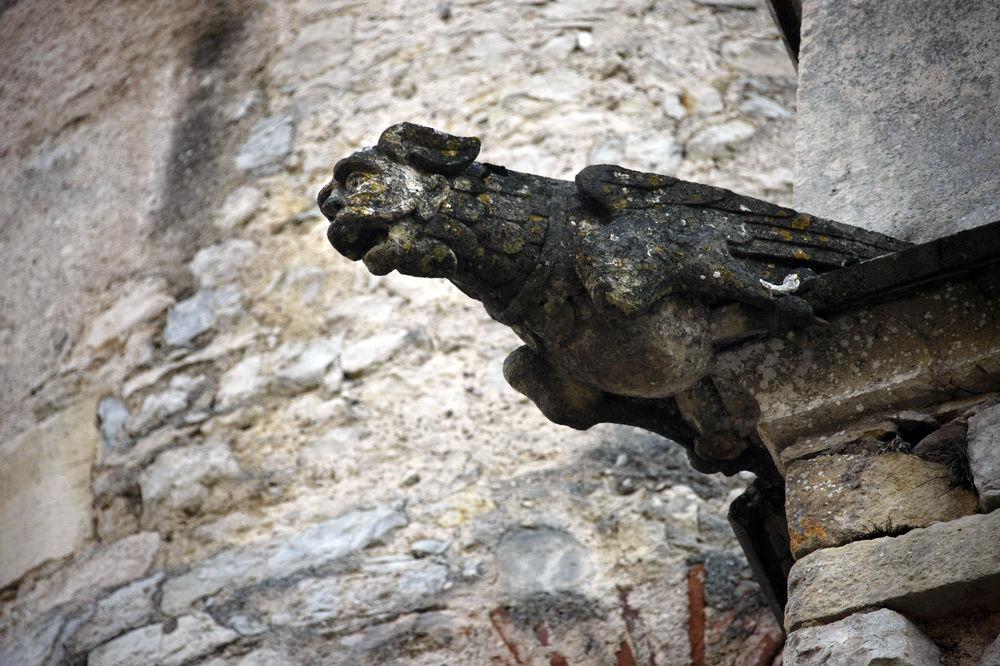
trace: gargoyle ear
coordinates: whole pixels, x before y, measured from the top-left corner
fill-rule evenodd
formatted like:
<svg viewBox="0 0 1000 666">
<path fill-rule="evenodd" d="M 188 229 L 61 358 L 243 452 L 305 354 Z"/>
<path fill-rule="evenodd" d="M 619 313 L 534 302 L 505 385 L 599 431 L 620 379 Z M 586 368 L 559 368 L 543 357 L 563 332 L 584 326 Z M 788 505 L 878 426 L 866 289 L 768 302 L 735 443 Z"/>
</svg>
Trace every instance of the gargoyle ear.
<svg viewBox="0 0 1000 666">
<path fill-rule="evenodd" d="M 378 143 L 378 150 L 398 161 L 409 164 L 422 170 L 443 175 L 454 175 L 462 171 L 474 161 L 480 151 L 480 140 L 475 137 L 461 137 L 448 134 L 429 128 L 409 123 L 400 123 L 389 128 L 382 133 Z"/>
</svg>

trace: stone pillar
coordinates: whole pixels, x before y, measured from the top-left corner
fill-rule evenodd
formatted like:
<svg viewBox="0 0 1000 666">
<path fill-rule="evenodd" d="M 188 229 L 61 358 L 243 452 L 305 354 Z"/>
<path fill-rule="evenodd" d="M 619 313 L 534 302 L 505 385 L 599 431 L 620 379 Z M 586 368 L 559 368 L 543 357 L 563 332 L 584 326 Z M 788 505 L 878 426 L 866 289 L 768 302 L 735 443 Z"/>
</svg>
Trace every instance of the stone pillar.
<svg viewBox="0 0 1000 666">
<path fill-rule="evenodd" d="M 794 200 L 796 209 L 913 241 L 925 241 L 1000 219 L 1000 130 L 1000 69 L 1000 4 L 992 0 L 974 0 L 952 3 L 929 0 L 803 0 L 799 68 L 797 159 Z"/>
</svg>

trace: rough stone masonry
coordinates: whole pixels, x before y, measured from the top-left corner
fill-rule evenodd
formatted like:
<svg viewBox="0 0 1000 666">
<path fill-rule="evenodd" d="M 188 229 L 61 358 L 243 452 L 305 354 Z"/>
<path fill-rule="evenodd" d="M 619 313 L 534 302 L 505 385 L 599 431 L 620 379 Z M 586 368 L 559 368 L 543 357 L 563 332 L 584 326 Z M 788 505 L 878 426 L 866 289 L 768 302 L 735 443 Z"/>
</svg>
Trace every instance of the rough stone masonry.
<svg viewBox="0 0 1000 666">
<path fill-rule="evenodd" d="M 791 194 L 796 79 L 765 8 L 754 2 L 606 1 L 416 3 L 391 0 L 248 2 L 38 0 L 0 3 L 2 134 L 0 264 L 0 494 L 14 503 L 1 509 L 0 663 L 359 664 L 599 663 L 716 664 L 770 663 L 783 637 L 725 519 L 726 508 L 748 479 L 694 473 L 682 449 L 633 427 L 605 425 L 583 433 L 551 424 L 501 379 L 502 360 L 518 340 L 448 283 L 392 274 L 380 278 L 329 251 L 314 196 L 333 159 L 377 140 L 379 131 L 401 118 L 484 138 L 483 160 L 565 179 L 590 162 L 667 173 L 787 204 Z M 57 539 L 11 537 L 8 524 Z"/>
</svg>

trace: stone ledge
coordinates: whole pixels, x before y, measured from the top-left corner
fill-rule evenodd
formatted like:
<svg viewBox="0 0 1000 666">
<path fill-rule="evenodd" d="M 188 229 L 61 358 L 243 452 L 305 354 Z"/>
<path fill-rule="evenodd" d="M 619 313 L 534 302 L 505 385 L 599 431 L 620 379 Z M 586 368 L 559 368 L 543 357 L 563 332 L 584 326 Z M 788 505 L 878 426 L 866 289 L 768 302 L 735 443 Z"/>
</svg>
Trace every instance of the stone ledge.
<svg viewBox="0 0 1000 666">
<path fill-rule="evenodd" d="M 833 455 L 792 462 L 788 468 L 786 509 L 792 553 L 798 559 L 820 548 L 841 546 L 877 533 L 886 534 L 896 530 L 924 527 L 939 521 L 948 521 L 977 512 L 978 497 L 966 488 L 954 487 L 950 471 L 943 465 L 903 453 L 887 453 L 879 455 Z"/>
<path fill-rule="evenodd" d="M 831 622 L 868 607 L 886 607 L 916 618 L 935 618 L 980 607 L 993 609 L 1000 608 L 1000 511 L 989 514 L 970 516 L 912 531 L 900 536 L 855 542 L 841 547 L 816 551 L 796 562 L 790 573 L 785 626 L 790 632 L 809 623 Z"/>
</svg>

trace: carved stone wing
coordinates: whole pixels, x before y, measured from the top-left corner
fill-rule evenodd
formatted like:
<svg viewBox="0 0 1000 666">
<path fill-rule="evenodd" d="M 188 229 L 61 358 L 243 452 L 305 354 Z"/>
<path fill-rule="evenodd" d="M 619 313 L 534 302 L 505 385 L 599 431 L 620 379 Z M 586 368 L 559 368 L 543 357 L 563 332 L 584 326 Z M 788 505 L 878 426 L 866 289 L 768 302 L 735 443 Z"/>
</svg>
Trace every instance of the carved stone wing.
<svg viewBox="0 0 1000 666">
<path fill-rule="evenodd" d="M 668 176 L 638 172 L 611 165 L 596 165 L 585 168 L 575 177 L 580 194 L 605 211 L 611 223 L 624 216 L 640 211 L 644 217 L 655 217 L 666 223 L 661 225 L 665 234 L 694 234 L 698 236 L 723 238 L 731 256 L 758 266 L 747 266 L 762 278 L 779 279 L 791 268 L 809 268 L 817 272 L 823 272 L 906 248 L 909 244 L 880 234 L 819 218 L 719 188 L 685 181 Z"/>
</svg>

